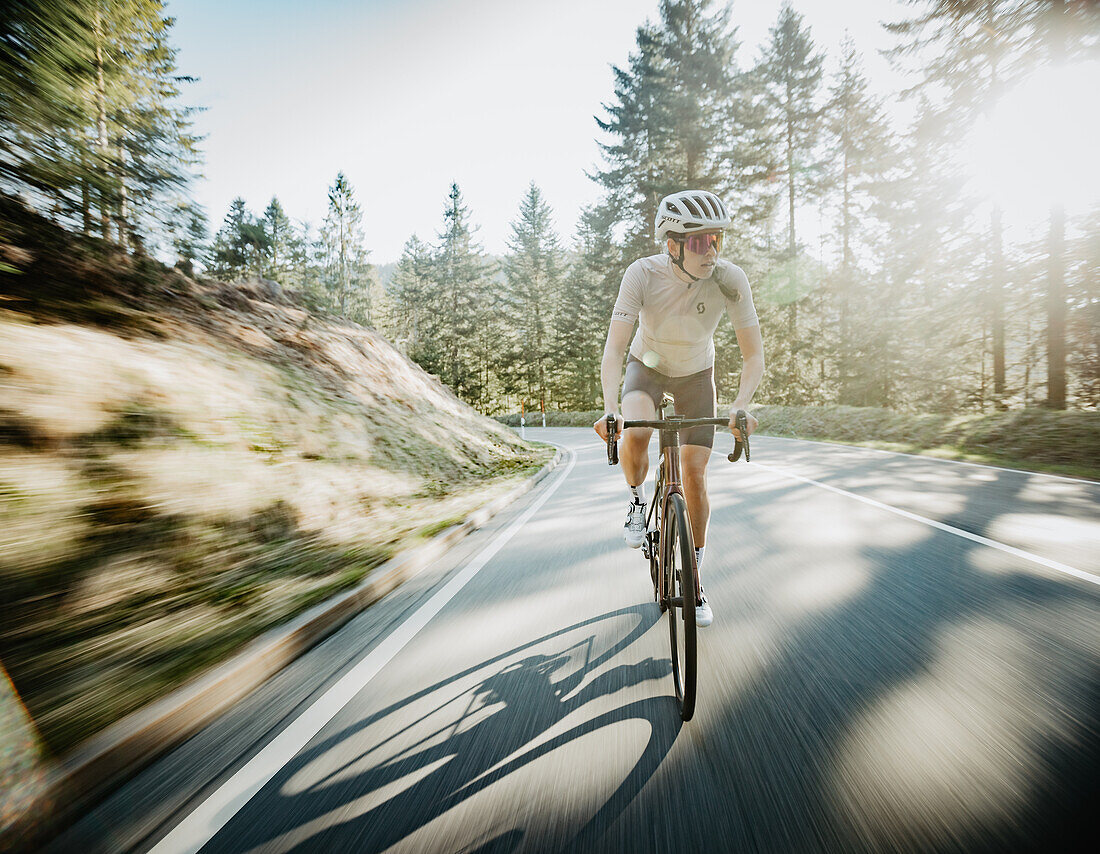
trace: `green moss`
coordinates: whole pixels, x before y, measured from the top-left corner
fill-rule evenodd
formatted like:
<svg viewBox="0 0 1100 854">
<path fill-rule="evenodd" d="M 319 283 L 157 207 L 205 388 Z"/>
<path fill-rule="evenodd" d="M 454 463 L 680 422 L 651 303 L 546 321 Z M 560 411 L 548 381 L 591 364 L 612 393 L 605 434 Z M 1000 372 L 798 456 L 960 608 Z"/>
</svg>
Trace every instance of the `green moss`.
<svg viewBox="0 0 1100 854">
<path fill-rule="evenodd" d="M 447 518 L 443 518 L 421 528 L 417 531 L 417 535 L 427 539 L 432 537 L 451 527 L 460 524 L 464 521 L 465 517 L 460 515 Z"/>
</svg>

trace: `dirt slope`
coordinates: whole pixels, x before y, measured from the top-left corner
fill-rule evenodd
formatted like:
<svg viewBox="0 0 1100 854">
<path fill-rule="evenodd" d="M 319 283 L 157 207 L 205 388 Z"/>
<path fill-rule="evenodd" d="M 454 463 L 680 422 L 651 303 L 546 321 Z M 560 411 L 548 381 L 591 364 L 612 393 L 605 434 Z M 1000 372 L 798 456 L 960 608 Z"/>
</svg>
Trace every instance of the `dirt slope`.
<svg viewBox="0 0 1100 854">
<path fill-rule="evenodd" d="M 519 442 L 512 431 L 475 413 L 371 330 L 311 314 L 270 284 L 199 283 L 144 259 L 54 229 L 6 203 L 0 206 L 0 260 L 22 272 L 0 274 L 0 583 L 4 618 L 0 630 L 0 659 L 13 685 L 0 685 L 0 791 L 17 785 L 34 753 L 63 751 L 232 652 L 247 640 L 342 588 L 353 585 L 393 553 L 440 530 L 543 465 L 548 453 Z"/>
</svg>

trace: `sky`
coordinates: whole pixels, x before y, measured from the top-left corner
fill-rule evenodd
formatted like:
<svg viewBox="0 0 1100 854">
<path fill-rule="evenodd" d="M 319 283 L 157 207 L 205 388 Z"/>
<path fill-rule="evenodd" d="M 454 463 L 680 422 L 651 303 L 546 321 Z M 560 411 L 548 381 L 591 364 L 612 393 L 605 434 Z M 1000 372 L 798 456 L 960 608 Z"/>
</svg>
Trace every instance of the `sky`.
<svg viewBox="0 0 1100 854">
<path fill-rule="evenodd" d="M 598 199 L 598 186 L 585 176 L 601 164 L 595 118 L 613 97 L 612 65 L 626 66 L 640 24 L 657 18 L 658 0 L 287 0 L 167 0 L 180 72 L 200 78 L 185 89 L 184 103 L 205 108 L 196 118 L 196 130 L 204 136 L 204 176 L 194 188 L 215 232 L 234 197 L 241 196 L 258 215 L 275 194 L 291 218 L 320 226 L 327 206 L 327 190 L 340 170 L 346 174 L 362 207 L 365 242 L 376 265 L 396 261 L 411 234 L 433 243 L 440 231 L 451 182 L 458 182 L 485 250 L 503 255 L 521 200 L 533 180 L 550 204 L 558 231 L 568 246 L 582 208 Z M 899 0 L 801 0 L 795 3 L 819 46 L 833 59 L 847 29 L 862 54 L 871 84 L 886 95 L 903 82 L 876 52 L 892 43 L 879 21 L 905 19 L 910 13 Z M 741 46 L 735 59 L 743 67 L 752 64 L 777 17 L 781 0 L 734 0 L 733 19 Z"/>
</svg>

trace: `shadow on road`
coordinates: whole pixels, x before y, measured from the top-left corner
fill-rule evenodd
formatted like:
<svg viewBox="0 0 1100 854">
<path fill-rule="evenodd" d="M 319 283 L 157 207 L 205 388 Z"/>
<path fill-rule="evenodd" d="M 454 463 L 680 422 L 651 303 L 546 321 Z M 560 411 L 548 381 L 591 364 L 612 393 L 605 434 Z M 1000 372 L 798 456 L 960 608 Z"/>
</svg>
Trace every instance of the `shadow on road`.
<svg viewBox="0 0 1100 854">
<path fill-rule="evenodd" d="M 1072 833 L 1088 827 L 1097 801 L 1097 770 L 1100 766 L 1100 670 L 1096 663 L 1098 594 L 1087 584 L 1033 573 L 1016 558 L 935 529 L 893 547 L 869 528 L 858 565 L 870 568 L 864 583 L 841 601 L 798 609 L 776 608 L 776 590 L 791 579 L 767 578 L 769 558 L 792 545 L 769 536 L 775 527 L 770 503 L 812 488 L 785 483 L 758 489 L 738 507 L 760 579 L 745 586 L 747 599 L 728 603 L 722 620 L 769 623 L 776 644 L 757 673 L 707 723 L 708 734 L 724 743 L 692 810 L 713 817 L 690 844 L 742 851 L 1074 851 Z M 955 511 L 943 522 L 982 535 L 1000 514 L 984 500 L 991 483 L 953 491 Z M 845 564 L 843 553 L 807 542 L 799 553 L 811 561 L 809 568 Z M 1026 478 L 993 476 L 998 503 L 1004 508 L 1026 484 Z M 834 503 L 825 514 L 853 512 L 847 505 Z"/>
<path fill-rule="evenodd" d="M 604 614 L 543 636 L 421 690 L 341 730 L 299 754 L 268 786 L 261 802 L 263 826 L 250 821 L 248 809 L 237 815 L 204 851 L 255 848 L 302 851 L 381 851 L 400 841 L 498 781 L 586 735 L 632 720 L 647 722 L 650 736 L 639 758 L 612 794 L 582 827 L 566 826 L 550 848 L 589 850 L 643 788 L 671 748 L 682 726 L 672 696 L 648 697 L 599 713 L 546 738 L 550 731 L 595 700 L 650 680 L 668 680 L 671 662 L 652 658 L 599 670 L 646 633 L 660 616 L 655 605 L 641 605 Z M 513 830 L 463 850 L 490 853 L 512 851 L 523 842 L 525 832 Z M 634 625 L 597 654 L 596 626 L 626 617 Z M 392 784 L 407 784 L 403 790 L 371 801 L 371 795 Z M 300 824 L 328 815 L 324 825 L 294 833 Z M 381 726 L 390 734 L 383 738 L 362 739 L 366 730 Z M 324 761 L 324 777 L 311 776 L 310 765 Z M 293 782 L 300 775 L 310 784 L 296 791 Z M 465 684 L 483 671 L 490 671 L 471 686 Z M 412 720 L 400 719 L 414 709 Z M 333 756 L 344 757 L 334 768 Z"/>
</svg>

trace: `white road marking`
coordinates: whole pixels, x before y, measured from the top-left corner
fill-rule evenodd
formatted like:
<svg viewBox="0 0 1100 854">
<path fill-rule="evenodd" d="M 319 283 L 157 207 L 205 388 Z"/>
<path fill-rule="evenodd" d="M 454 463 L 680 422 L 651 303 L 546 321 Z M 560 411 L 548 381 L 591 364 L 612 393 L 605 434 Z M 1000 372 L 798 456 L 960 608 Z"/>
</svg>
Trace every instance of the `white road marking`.
<svg viewBox="0 0 1100 854">
<path fill-rule="evenodd" d="M 833 486 L 761 463 L 748 464 L 787 477 L 822 488 L 831 492 L 851 498 L 866 504 L 956 535 L 972 541 L 1024 559 L 1048 568 L 1100 586 L 1100 576 L 1095 575 L 1066 565 L 934 520 Z"/>
<path fill-rule="evenodd" d="M 247 763 L 187 816 L 152 849 L 153 854 L 192 854 L 199 851 L 270 780 L 349 702 L 353 699 L 488 562 L 541 507 L 567 478 L 576 461 L 576 454 L 570 453 L 569 463 L 557 478 L 533 504 L 445 585 Z"/>
</svg>

